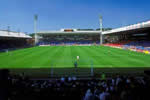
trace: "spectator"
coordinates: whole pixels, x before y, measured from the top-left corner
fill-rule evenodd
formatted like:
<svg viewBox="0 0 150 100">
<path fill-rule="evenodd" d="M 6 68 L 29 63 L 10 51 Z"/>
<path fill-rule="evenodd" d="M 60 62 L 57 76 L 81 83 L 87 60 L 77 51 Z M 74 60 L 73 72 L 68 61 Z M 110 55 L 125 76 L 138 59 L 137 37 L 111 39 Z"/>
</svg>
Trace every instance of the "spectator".
<svg viewBox="0 0 150 100">
<path fill-rule="evenodd" d="M 94 96 L 94 100 L 99 100 L 100 88 L 96 87 L 95 86 Z"/>
<path fill-rule="evenodd" d="M 90 89 L 88 89 L 85 95 L 84 100 L 94 100 L 94 98 L 93 91 Z"/>
<path fill-rule="evenodd" d="M 99 96 L 100 100 L 111 100 L 109 99 L 110 97 L 110 93 L 108 91 L 108 89 L 107 91 L 104 87 L 102 90 L 102 94 L 101 92 Z"/>
</svg>

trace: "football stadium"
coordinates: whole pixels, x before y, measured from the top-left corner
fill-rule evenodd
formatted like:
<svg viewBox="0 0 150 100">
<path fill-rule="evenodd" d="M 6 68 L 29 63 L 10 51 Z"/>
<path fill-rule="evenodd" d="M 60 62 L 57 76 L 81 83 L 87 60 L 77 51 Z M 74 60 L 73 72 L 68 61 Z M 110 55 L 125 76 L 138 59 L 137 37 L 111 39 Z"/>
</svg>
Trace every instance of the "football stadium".
<svg viewBox="0 0 150 100">
<path fill-rule="evenodd" d="M 29 36 L 28 36 L 23 33 L 18 33 L 6 31 L 1 31 L 1 48 L 0 59 L 1 60 L 0 64 L 1 68 L 8 68 L 14 70 L 19 68 L 26 72 L 25 69 L 33 70 L 34 69 L 47 69 L 47 73 L 51 75 L 51 70 L 53 70 L 56 76 L 60 74 L 64 73 L 64 75 L 73 75 L 75 68 L 75 63 L 77 63 L 77 67 L 78 71 L 76 74 L 80 76 L 86 76 L 86 72 L 88 72 L 87 75 L 97 74 L 102 72 L 107 69 L 109 74 L 111 69 L 114 74 L 115 71 L 118 72 L 122 69 L 122 71 L 129 73 L 130 69 L 132 73 L 134 68 L 136 73 L 140 73 L 139 72 L 143 73 L 147 69 L 149 68 L 150 62 L 149 63 L 150 51 L 150 21 L 144 22 L 132 25 L 106 31 L 96 30 L 62 29 L 59 31 L 41 31 L 36 33 L 34 40 Z M 35 39 L 35 46 L 32 46 L 32 43 Z M 123 69 L 128 69 L 127 71 L 123 71 Z M 56 71 L 61 68 L 63 70 Z M 64 72 L 63 69 L 67 69 Z M 95 71 L 91 72 L 91 69 Z M 16 48 L 16 50 L 12 49 Z"/>
<path fill-rule="evenodd" d="M 149 100 L 150 86 L 150 14 L 148 15 L 149 10 L 148 9 L 149 5 L 148 0 L 139 4 L 138 0 L 136 2 L 120 1 L 111 1 L 107 2 L 103 0 L 99 1 L 83 0 L 59 0 L 30 0 L 30 3 L 25 0 L 17 0 L 13 1 L 1 0 L 0 12 L 2 11 L 3 16 L 0 16 L 0 100 L 43 100 L 47 99 L 54 100 L 60 99 L 69 100 Z M 97 17 L 98 12 L 102 13 Z M 8 29 L 5 28 L 7 24 Z M 16 27 L 20 29 L 17 31 Z M 8 13 L 3 13 L 3 11 Z M 71 28 L 64 28 L 69 27 Z"/>
<path fill-rule="evenodd" d="M 104 86 L 99 84 L 98 82 L 103 83 L 107 82 L 109 85 L 109 81 L 113 81 L 113 77 L 118 77 L 114 79 L 116 82 L 114 86 L 120 88 L 119 83 L 124 79 L 122 75 L 130 82 L 125 84 L 131 84 L 130 81 L 134 81 L 149 82 L 148 80 L 145 80 L 141 77 L 145 77 L 145 73 L 148 74 L 150 66 L 149 57 L 150 59 L 150 21 L 144 22 L 132 25 L 106 31 L 102 31 L 102 27 L 98 30 L 61 29 L 60 31 L 42 31 L 36 32 L 34 38 L 24 33 L 8 31 L 9 30 L 0 30 L 0 45 L 1 49 L 0 58 L 1 75 L 5 77 L 5 76 L 9 76 L 9 80 L 14 81 L 13 85 L 14 87 L 19 86 L 18 90 L 14 90 L 15 88 L 11 87 L 11 93 L 19 92 L 15 94 L 11 94 L 12 98 L 19 100 L 19 98 L 42 98 L 53 97 L 58 98 L 62 98 L 68 99 L 73 96 L 75 99 L 88 98 L 86 91 L 93 91 L 94 87 L 96 92 L 96 88 L 111 94 L 105 96 L 109 98 L 103 100 L 114 100 L 112 96 L 116 96 L 111 92 L 107 92 L 112 90 L 105 90 Z M 21 89 L 21 83 L 26 92 L 25 94 Z M 95 93 L 94 98 L 101 100 L 99 97 Z M 136 98 L 143 98 L 143 94 Z M 143 83 L 139 83 L 143 86 L 147 86 Z M 119 98 L 119 94 L 115 95 Z M 46 94 L 51 92 L 51 95 Z M 69 90 L 71 93 L 67 94 Z M 60 78 L 60 81 L 56 80 Z M 87 100 L 93 100 L 92 98 Z M 53 85 L 57 84 L 57 86 Z M 83 89 L 81 88 L 86 87 Z M 61 89 L 63 90 L 56 90 Z M 118 89 L 115 90 L 119 91 Z M 59 87 L 62 86 L 62 88 Z M 39 91 L 36 90 L 39 89 Z"/>
</svg>

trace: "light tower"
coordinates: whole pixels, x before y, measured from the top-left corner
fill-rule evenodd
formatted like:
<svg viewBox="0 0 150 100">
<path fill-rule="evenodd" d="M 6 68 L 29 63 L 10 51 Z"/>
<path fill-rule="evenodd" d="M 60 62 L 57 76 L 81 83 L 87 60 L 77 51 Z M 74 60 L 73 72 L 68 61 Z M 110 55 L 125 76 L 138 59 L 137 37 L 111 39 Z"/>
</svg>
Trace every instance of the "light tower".
<svg viewBox="0 0 150 100">
<path fill-rule="evenodd" d="M 101 15 L 100 16 L 100 45 L 104 44 L 103 43 L 103 37 L 102 33 L 103 29 L 102 31 L 103 27 L 103 22 L 102 24 L 103 19 Z"/>
<path fill-rule="evenodd" d="M 10 26 L 7 27 L 8 35 L 10 34 Z"/>
<path fill-rule="evenodd" d="M 36 15 L 38 14 L 34 15 L 34 28 L 35 40 L 35 45 L 36 45 L 38 41 L 37 38 L 37 23 L 38 15 Z"/>
</svg>

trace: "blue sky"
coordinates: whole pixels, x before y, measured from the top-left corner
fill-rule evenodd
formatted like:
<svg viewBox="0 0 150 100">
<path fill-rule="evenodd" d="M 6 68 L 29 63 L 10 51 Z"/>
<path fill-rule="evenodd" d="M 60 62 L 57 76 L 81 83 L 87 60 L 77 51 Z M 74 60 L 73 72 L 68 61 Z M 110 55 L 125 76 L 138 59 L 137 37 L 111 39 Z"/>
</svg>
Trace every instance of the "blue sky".
<svg viewBox="0 0 150 100">
<path fill-rule="evenodd" d="M 19 31 L 31 33 L 33 32 L 33 18 L 34 14 L 38 14 L 38 31 L 47 30 L 58 30 L 62 28 L 81 28 L 88 29 L 86 28 L 94 29 L 99 28 L 99 14 L 103 14 L 103 23 L 104 27 L 110 27 L 115 28 L 140 22 L 150 20 L 150 15 L 149 11 L 150 9 L 150 5 L 149 7 L 150 1 L 148 0 L 0 0 L 0 29 L 7 29 L 7 26 L 10 26 L 10 30 L 16 31 L 21 30 Z"/>
</svg>

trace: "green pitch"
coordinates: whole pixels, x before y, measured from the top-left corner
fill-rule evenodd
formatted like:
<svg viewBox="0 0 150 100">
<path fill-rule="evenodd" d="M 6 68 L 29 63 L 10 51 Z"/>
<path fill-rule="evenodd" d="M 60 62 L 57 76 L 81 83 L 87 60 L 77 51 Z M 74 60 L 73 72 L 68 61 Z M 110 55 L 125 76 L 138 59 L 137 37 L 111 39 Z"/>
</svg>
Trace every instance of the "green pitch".
<svg viewBox="0 0 150 100">
<path fill-rule="evenodd" d="M 129 67 L 149 67 L 150 65 L 150 55 L 145 55 L 147 54 L 140 53 L 124 50 L 109 47 L 99 46 L 50 46 L 46 47 L 37 47 L 22 49 L 14 51 L 4 52 L 6 53 L 0 53 L 0 67 L 3 68 L 52 68 L 50 67 L 57 68 L 73 68 L 74 66 L 74 62 L 78 59 L 75 57 L 79 56 L 78 65 L 79 68 L 87 68 L 92 66 L 95 68 L 111 68 L 115 67 L 119 68 L 124 67 L 128 68 Z"/>
</svg>

